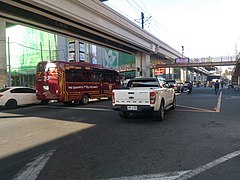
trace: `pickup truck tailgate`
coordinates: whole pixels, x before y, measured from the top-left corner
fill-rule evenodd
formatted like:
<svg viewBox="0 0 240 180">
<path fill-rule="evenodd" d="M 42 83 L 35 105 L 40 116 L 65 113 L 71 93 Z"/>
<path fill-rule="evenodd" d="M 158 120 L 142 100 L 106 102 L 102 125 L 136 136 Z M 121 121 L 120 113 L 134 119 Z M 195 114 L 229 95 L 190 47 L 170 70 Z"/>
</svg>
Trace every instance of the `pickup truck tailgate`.
<svg viewBox="0 0 240 180">
<path fill-rule="evenodd" d="M 115 104 L 116 105 L 150 105 L 150 94 L 149 90 L 138 90 L 134 89 L 134 91 L 128 90 L 114 90 Z"/>
</svg>

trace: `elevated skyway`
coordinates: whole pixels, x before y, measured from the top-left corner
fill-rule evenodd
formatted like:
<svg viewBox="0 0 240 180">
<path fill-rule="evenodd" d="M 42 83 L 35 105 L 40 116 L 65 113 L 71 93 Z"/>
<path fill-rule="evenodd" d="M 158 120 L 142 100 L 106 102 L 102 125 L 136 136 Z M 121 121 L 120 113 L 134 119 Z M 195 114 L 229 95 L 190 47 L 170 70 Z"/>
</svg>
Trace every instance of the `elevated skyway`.
<svg viewBox="0 0 240 180">
<path fill-rule="evenodd" d="M 182 57 L 180 53 L 167 44 L 141 28 L 117 12 L 98 0 L 50 0 L 5 0 L 0 0 L 0 18 L 9 22 L 20 24 L 67 36 L 91 43 L 129 53 L 145 53 L 151 55 L 159 55 L 159 57 L 170 60 L 173 60 L 178 57 Z"/>
<path fill-rule="evenodd" d="M 151 67 L 152 68 L 166 68 L 183 67 L 201 67 L 218 66 L 226 66 L 237 65 L 238 61 L 221 61 L 219 62 L 209 62 L 193 63 L 192 62 L 186 63 L 180 63 L 164 64 L 157 64 Z"/>
</svg>

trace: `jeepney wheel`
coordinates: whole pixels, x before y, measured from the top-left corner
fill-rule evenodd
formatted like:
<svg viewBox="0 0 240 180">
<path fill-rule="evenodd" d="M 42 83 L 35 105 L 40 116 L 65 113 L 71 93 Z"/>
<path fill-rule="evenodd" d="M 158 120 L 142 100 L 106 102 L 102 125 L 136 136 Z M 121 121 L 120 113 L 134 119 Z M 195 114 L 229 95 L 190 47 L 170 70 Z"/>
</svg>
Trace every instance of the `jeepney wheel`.
<svg viewBox="0 0 240 180">
<path fill-rule="evenodd" d="M 118 112 L 120 117 L 123 119 L 127 119 L 129 116 L 129 112 L 121 111 Z"/>
<path fill-rule="evenodd" d="M 171 109 L 174 110 L 176 107 L 176 98 L 175 95 L 173 100 Z"/>
<path fill-rule="evenodd" d="M 47 100 L 41 100 L 41 104 L 44 105 L 46 105 L 50 102 Z"/>
<path fill-rule="evenodd" d="M 85 93 L 82 97 L 81 101 L 79 102 L 84 105 L 88 104 L 89 100 L 89 96 L 86 94 Z"/>
<path fill-rule="evenodd" d="M 164 103 L 162 100 L 160 106 L 159 111 L 155 112 L 154 113 L 154 118 L 158 121 L 163 121 L 165 116 Z"/>
</svg>

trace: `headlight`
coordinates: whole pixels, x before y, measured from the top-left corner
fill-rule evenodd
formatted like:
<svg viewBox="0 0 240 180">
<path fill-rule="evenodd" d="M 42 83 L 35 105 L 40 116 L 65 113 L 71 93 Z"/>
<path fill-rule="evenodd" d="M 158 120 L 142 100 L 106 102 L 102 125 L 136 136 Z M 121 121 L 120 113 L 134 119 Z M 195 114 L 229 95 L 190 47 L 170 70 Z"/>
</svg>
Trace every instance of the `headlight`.
<svg viewBox="0 0 240 180">
<path fill-rule="evenodd" d="M 43 86 L 44 91 L 45 90 L 49 90 L 49 86 Z"/>
</svg>

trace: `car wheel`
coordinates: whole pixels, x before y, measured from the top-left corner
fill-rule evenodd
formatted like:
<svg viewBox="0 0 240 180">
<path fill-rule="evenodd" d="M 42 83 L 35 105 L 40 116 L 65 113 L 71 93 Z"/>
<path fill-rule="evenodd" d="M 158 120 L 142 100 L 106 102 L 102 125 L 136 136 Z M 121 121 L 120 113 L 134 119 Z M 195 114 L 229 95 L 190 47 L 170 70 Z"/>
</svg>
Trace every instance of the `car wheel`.
<svg viewBox="0 0 240 180">
<path fill-rule="evenodd" d="M 164 103 L 162 100 L 160 106 L 159 111 L 158 111 L 154 113 L 154 118 L 158 121 L 163 121 L 165 116 Z"/>
<path fill-rule="evenodd" d="M 119 115 L 122 119 L 127 119 L 129 116 L 129 112 L 121 111 L 120 110 Z"/>
<path fill-rule="evenodd" d="M 11 99 L 7 101 L 5 105 L 6 108 L 9 109 L 13 109 L 17 107 L 17 101 L 15 99 Z"/>
<path fill-rule="evenodd" d="M 173 111 L 176 107 L 176 97 L 174 97 L 173 102 L 171 104 L 172 106 L 171 108 Z"/>
<path fill-rule="evenodd" d="M 81 104 L 85 105 L 88 104 L 89 100 L 89 96 L 86 94 L 85 93 L 82 97 Z"/>
</svg>

